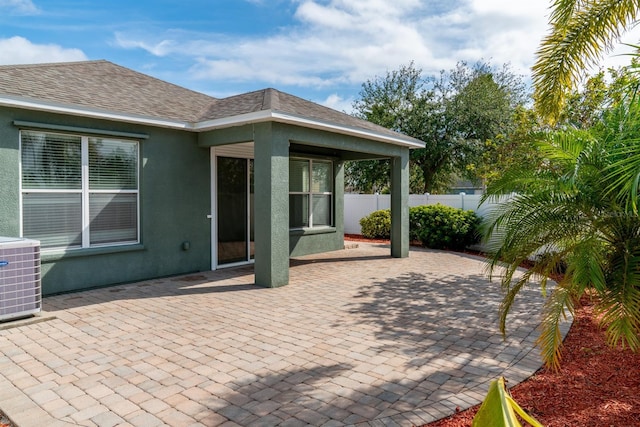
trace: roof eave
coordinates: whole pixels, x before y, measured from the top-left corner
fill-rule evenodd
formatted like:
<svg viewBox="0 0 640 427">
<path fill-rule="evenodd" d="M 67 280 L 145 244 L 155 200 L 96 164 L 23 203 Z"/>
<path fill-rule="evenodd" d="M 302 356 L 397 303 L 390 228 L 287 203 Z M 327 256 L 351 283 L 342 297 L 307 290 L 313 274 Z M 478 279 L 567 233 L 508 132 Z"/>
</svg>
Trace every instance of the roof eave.
<svg viewBox="0 0 640 427">
<path fill-rule="evenodd" d="M 197 131 L 205 131 L 268 121 L 272 121 L 289 124 L 357 137 L 403 146 L 410 148 L 425 148 L 425 143 L 409 137 L 404 138 L 400 136 L 397 137 L 361 128 L 327 122 L 272 110 L 262 110 L 257 112 L 244 114 L 218 119 L 203 121 L 195 124 L 193 129 Z"/>
<path fill-rule="evenodd" d="M 272 110 L 265 110 L 217 119 L 193 123 L 182 121 L 122 113 L 79 106 L 51 102 L 7 95 L 0 95 L 0 106 L 10 107 L 101 119 L 115 121 L 200 132 L 269 121 L 290 124 L 378 141 L 411 148 L 424 148 L 425 144 L 412 138 L 388 135 L 370 130 L 327 122 Z"/>
<path fill-rule="evenodd" d="M 0 106 L 19 108 L 53 113 L 64 114 L 108 120 L 147 125 L 169 128 L 191 130 L 192 124 L 178 120 L 164 119 L 146 116 L 114 112 L 106 110 L 94 109 L 87 107 L 50 102 L 6 95 L 0 95 Z"/>
</svg>

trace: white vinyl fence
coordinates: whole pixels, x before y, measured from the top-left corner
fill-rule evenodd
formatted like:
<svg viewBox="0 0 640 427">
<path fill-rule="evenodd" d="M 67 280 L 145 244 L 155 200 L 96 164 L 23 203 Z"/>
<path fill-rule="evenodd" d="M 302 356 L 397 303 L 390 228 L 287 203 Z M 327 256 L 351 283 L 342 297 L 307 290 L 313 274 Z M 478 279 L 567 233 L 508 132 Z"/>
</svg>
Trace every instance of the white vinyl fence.
<svg viewBox="0 0 640 427">
<path fill-rule="evenodd" d="M 359 223 L 360 219 L 377 210 L 386 209 L 390 209 L 390 195 L 364 194 L 354 194 L 348 193 L 344 195 L 345 208 L 344 206 L 345 233 L 350 234 L 361 234 L 361 228 Z M 480 200 L 482 196 L 477 194 L 471 195 L 461 193 L 457 195 L 434 195 L 426 194 L 409 196 L 409 207 L 415 206 L 440 204 L 466 210 L 473 210 L 480 216 L 484 216 L 487 211 L 490 210 L 492 205 L 488 202 L 479 207 Z"/>
</svg>

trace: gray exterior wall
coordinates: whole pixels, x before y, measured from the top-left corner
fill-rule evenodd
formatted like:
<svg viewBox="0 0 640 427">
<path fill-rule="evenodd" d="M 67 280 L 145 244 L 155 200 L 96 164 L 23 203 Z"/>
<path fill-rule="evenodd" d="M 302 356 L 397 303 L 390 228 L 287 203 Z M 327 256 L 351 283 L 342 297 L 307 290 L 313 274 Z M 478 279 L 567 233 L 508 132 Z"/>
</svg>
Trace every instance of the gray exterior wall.
<svg viewBox="0 0 640 427">
<path fill-rule="evenodd" d="M 149 137 L 140 140 L 140 244 L 44 253 L 42 257 L 42 286 L 45 295 L 211 269 L 211 220 L 207 218 L 211 208 L 211 189 L 210 146 L 255 141 L 256 204 L 256 283 L 263 286 L 281 286 L 287 284 L 289 257 L 342 249 L 344 244 L 344 160 L 379 158 L 393 158 L 393 190 L 397 193 L 392 212 L 395 235 L 407 237 L 392 239 L 392 256 L 407 256 L 408 217 L 402 206 L 404 199 L 400 192 L 408 192 L 408 148 L 365 139 L 295 126 L 269 122 L 211 131 L 200 134 L 190 132 L 56 114 L 0 107 L 0 236 L 20 236 L 20 215 L 19 128 L 12 122 L 21 121 L 73 128 L 78 135 L 89 135 L 81 129 L 94 129 L 96 136 L 103 132 L 123 132 L 143 134 Z M 289 155 L 298 155 L 333 159 L 334 163 L 334 228 L 321 230 L 288 230 L 288 179 Z M 189 242 L 189 250 L 183 250 L 183 242 Z"/>
<path fill-rule="evenodd" d="M 147 134 L 150 138 L 140 140 L 140 245 L 72 250 L 65 253 L 43 253 L 42 258 L 42 277 L 43 295 L 190 272 L 209 270 L 211 265 L 210 222 L 206 217 L 210 210 L 210 179 L 209 150 L 197 146 L 197 135 L 192 133 L 38 112 L 0 108 L 0 236 L 19 236 L 19 181 L 19 128 L 13 125 L 14 120 L 30 121 L 46 124 Z M 190 250 L 182 250 L 183 241 L 190 241 Z"/>
</svg>

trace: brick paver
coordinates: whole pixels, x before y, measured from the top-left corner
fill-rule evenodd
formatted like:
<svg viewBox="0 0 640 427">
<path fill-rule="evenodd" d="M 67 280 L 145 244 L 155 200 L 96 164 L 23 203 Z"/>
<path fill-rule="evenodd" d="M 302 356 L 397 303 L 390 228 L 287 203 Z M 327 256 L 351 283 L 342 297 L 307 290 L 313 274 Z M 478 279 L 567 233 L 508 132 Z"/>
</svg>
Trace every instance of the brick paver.
<svg viewBox="0 0 640 427">
<path fill-rule="evenodd" d="M 273 289 L 254 287 L 251 267 L 200 273 L 44 298 L 46 321 L 0 330 L 0 408 L 21 427 L 52 425 L 112 426 L 197 425 L 209 426 L 252 425 L 409 425 L 430 422 L 478 402 L 484 396 L 490 381 L 503 374 L 512 386 L 530 376 L 542 364 L 534 344 L 542 300 L 537 289 L 524 289 L 510 316 L 507 341 L 501 339 L 496 322 L 501 294 L 499 285 L 486 280 L 483 260 L 469 255 L 411 248 L 409 259 L 392 259 L 387 246 L 361 244 L 358 248 L 292 259 L 289 286 Z"/>
</svg>

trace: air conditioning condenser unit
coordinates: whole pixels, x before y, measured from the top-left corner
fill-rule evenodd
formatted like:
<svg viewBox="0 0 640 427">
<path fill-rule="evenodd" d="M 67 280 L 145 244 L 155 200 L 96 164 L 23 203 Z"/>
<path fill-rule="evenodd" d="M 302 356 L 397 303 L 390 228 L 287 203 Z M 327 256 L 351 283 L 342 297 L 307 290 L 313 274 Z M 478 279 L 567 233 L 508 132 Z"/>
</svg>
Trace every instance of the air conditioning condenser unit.
<svg viewBox="0 0 640 427">
<path fill-rule="evenodd" d="M 41 311 L 41 283 L 40 260 L 40 245 L 39 241 L 29 239 L 5 237 L 0 237 L 0 322 L 26 317 Z"/>
</svg>

